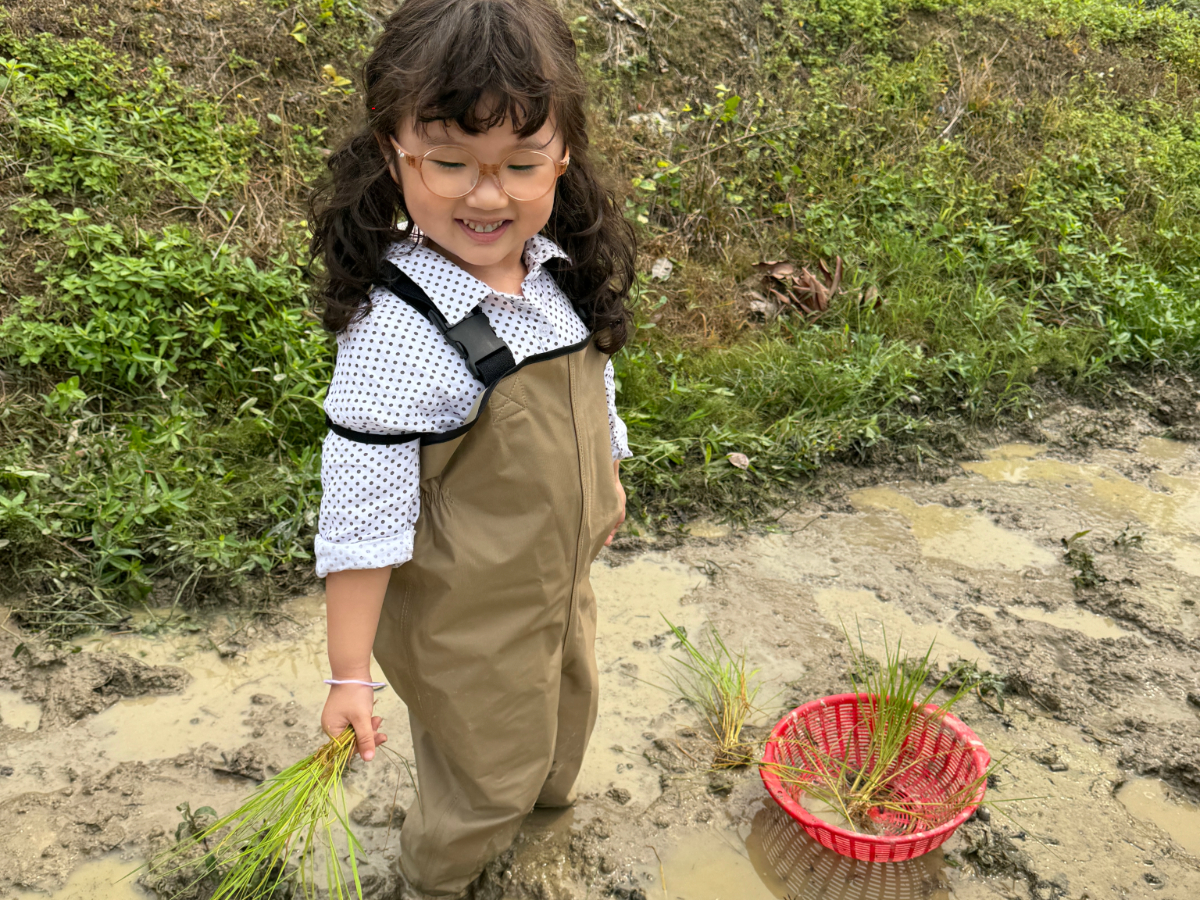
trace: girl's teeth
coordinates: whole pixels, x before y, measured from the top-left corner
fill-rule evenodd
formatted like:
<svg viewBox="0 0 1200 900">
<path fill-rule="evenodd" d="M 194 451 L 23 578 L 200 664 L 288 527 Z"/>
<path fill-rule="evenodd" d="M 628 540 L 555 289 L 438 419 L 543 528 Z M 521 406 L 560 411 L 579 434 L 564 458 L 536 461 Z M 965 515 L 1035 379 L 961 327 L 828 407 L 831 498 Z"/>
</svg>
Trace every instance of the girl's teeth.
<svg viewBox="0 0 1200 900">
<path fill-rule="evenodd" d="M 472 223 L 467 222 L 468 227 L 477 233 L 491 233 L 503 223 L 498 222 L 485 225 Z"/>
</svg>

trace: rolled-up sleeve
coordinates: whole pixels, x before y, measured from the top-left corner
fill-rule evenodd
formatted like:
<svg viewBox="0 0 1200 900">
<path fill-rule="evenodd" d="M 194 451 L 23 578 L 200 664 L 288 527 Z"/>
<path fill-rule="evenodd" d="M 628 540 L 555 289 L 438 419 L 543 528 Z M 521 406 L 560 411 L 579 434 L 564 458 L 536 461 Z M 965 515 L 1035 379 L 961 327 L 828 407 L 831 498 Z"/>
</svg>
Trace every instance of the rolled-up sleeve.
<svg viewBox="0 0 1200 900">
<path fill-rule="evenodd" d="M 324 407 L 331 420 L 347 429 L 374 434 L 415 435 L 412 439 L 393 444 L 362 443 L 331 432 L 324 440 L 321 465 L 322 495 L 318 532 L 314 545 L 318 577 L 337 571 L 399 566 L 412 558 L 415 529 L 420 510 L 420 434 L 441 432 L 459 426 L 481 388 L 460 358 L 424 317 L 386 291 L 375 291 L 370 313 L 338 335 L 338 358 Z"/>
<path fill-rule="evenodd" d="M 323 492 L 318 533 L 314 545 L 318 578 L 337 571 L 399 566 L 411 559 L 416 522 L 420 512 L 419 483 L 419 441 L 394 445 L 378 445 L 359 443 L 330 432 L 323 445 L 321 475 Z"/>
<path fill-rule="evenodd" d="M 628 444 L 628 436 L 627 427 L 617 412 L 615 394 L 615 373 L 611 359 L 605 366 L 604 377 L 608 409 L 612 455 L 613 460 L 621 460 L 633 456 Z"/>
</svg>

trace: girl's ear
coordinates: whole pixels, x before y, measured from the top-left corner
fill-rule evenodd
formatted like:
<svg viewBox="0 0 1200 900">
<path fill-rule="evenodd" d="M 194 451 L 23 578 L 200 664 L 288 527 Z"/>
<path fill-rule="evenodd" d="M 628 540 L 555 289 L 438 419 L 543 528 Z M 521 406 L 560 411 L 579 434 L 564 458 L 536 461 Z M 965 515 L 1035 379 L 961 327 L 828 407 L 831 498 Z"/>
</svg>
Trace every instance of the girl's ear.
<svg viewBox="0 0 1200 900">
<path fill-rule="evenodd" d="M 375 137 L 389 173 L 399 189 L 402 184 L 398 168 L 398 155 L 389 136 L 376 132 Z"/>
</svg>

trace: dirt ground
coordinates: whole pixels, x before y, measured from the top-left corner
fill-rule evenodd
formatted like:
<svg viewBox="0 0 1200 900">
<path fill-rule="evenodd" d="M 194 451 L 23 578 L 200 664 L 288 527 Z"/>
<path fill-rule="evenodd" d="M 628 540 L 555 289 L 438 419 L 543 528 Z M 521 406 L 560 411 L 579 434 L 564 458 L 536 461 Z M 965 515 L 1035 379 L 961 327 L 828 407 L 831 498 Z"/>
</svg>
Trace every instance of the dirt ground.
<svg viewBox="0 0 1200 900">
<path fill-rule="evenodd" d="M 820 900 L 1193 898 L 1200 895 L 1200 456 L 1200 444 L 1165 439 L 1161 422 L 1140 413 L 1065 406 L 1027 429 L 1023 442 L 996 444 L 943 480 L 874 483 L 860 470 L 857 484 L 790 509 L 771 529 L 734 533 L 715 523 L 692 523 L 689 535 L 623 540 L 593 570 L 600 609 L 601 714 L 572 811 L 531 815 L 514 849 L 485 872 L 477 897 L 552 900 L 610 896 L 624 900 Z M 324 693 L 323 597 L 295 598 L 273 619 L 179 618 L 159 635 L 99 635 L 55 651 L 5 627 L 0 644 L 0 898 L 128 898 L 152 896 L 135 878 L 117 881 L 174 836 L 182 802 L 226 812 L 259 781 L 319 745 L 318 713 Z M 906 864 L 854 863 L 817 847 L 771 803 L 754 769 L 711 772 L 697 714 L 660 687 L 671 651 L 663 615 L 695 632 L 712 621 L 733 648 L 743 647 L 764 684 L 754 730 L 760 737 L 787 707 L 845 689 L 849 658 L 839 622 L 860 621 L 869 648 L 880 649 L 883 628 L 913 648 L 936 638 L 939 660 L 970 659 L 1008 681 L 1003 711 L 994 696 L 964 700 L 959 714 L 1004 764 L 988 798 L 1007 802 L 962 827 L 943 849 Z M 399 821 L 414 792 L 394 764 L 358 764 L 348 783 L 359 836 L 370 853 L 368 896 L 391 897 Z M 393 747 L 409 755 L 406 713 L 390 689 L 377 699 Z M 1061 540 L 1086 531 L 1066 552 Z"/>
</svg>

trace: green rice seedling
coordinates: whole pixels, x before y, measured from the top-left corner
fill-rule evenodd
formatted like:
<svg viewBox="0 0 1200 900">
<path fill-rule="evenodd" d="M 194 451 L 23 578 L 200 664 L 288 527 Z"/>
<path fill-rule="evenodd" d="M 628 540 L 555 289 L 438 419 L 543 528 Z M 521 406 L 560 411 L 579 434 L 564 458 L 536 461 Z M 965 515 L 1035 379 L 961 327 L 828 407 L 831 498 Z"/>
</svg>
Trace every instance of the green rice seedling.
<svg viewBox="0 0 1200 900">
<path fill-rule="evenodd" d="M 736 767 L 750 764 L 755 749 L 743 741 L 741 735 L 748 716 L 755 709 L 754 702 L 760 688 L 756 683 L 756 671 L 747 672 L 745 654 L 733 655 L 711 623 L 702 647 L 692 642 L 683 629 L 664 618 L 684 652 L 684 657 L 672 657 L 673 666 L 667 675 L 676 692 L 699 710 L 707 722 L 716 748 L 712 764 L 714 768 Z"/>
<path fill-rule="evenodd" d="M 859 720 L 835 741 L 827 733 L 814 734 L 806 723 L 802 732 L 788 740 L 787 755 L 791 762 L 771 764 L 782 781 L 801 789 L 813 814 L 834 814 L 838 826 L 870 834 L 905 834 L 937 827 L 974 803 L 989 774 L 985 771 L 948 793 L 938 790 L 912 791 L 909 784 L 916 778 L 928 779 L 929 773 L 952 764 L 951 756 L 962 752 L 956 748 L 934 753 L 914 751 L 923 730 L 933 726 L 975 685 L 957 666 L 930 684 L 933 670 L 930 661 L 933 644 L 917 659 L 904 654 L 902 640 L 890 645 L 884 632 L 884 660 L 880 664 L 866 654 L 860 628 L 857 644 L 849 639 L 852 657 L 851 681 L 854 693 L 860 695 Z M 925 708 L 943 688 L 952 693 L 933 709 Z"/>
<path fill-rule="evenodd" d="M 146 867 L 151 874 L 183 885 L 168 896 L 177 897 L 204 882 L 217 882 L 210 900 L 248 900 L 271 897 L 289 882 L 297 882 L 293 896 L 338 898 L 363 897 L 357 864 L 362 848 L 349 827 L 343 778 L 355 750 L 354 731 L 349 727 L 312 754 L 262 784 L 249 799 L 236 810 L 156 856 Z M 340 835 L 345 834 L 349 883 L 340 852 Z M 325 889 L 317 889 L 317 873 L 324 870 Z"/>
</svg>

